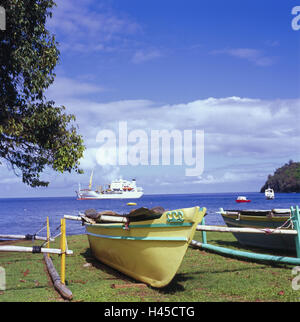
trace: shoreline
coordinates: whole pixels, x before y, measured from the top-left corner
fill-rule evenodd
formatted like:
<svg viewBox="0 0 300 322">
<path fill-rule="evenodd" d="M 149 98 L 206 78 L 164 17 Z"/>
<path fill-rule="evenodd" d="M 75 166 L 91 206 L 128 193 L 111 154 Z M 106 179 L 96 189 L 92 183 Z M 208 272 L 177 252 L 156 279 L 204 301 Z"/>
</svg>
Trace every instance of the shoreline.
<svg viewBox="0 0 300 322">
<path fill-rule="evenodd" d="M 152 197 L 159 196 L 157 197 L 166 196 L 178 196 L 199 195 L 211 195 L 218 194 L 216 195 L 226 194 L 230 195 L 231 194 L 264 194 L 258 191 L 239 191 L 237 192 L 209 192 L 189 193 L 171 193 L 151 194 L 144 194 L 141 198 L 133 200 L 141 200 L 144 196 L 148 197 Z M 57 199 L 73 198 L 77 201 L 77 197 L 72 195 L 73 196 L 52 196 L 22 197 L 1 197 L 0 200 L 15 199 L 52 199 L 50 198 Z M 292 192 L 288 193 L 282 192 L 277 192 L 277 194 L 300 194 L 300 192 Z M 127 200 L 125 199 L 115 199 L 118 200 Z M 109 199 L 104 199 L 107 200 L 111 200 Z"/>
</svg>

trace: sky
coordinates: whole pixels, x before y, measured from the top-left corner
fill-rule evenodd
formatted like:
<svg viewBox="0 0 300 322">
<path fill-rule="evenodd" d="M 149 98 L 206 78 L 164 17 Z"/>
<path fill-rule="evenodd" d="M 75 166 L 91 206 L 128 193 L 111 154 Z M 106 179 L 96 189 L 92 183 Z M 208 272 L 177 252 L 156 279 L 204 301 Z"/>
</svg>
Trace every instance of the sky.
<svg viewBox="0 0 300 322">
<path fill-rule="evenodd" d="M 47 22 L 47 28 L 56 35 L 60 52 L 60 61 L 56 68 L 56 79 L 47 92 L 47 96 L 76 116 L 79 133 L 83 136 L 86 149 L 81 164 L 84 174 L 59 174 L 47 169 L 41 177 L 51 182 L 48 188 L 30 188 L 4 164 L 0 169 L 1 197 L 33 197 L 74 196 L 79 182 L 83 187 L 88 185 L 90 174 L 94 170 L 93 182 L 96 186 L 106 184 L 117 178 L 129 179 L 136 178 L 138 185 L 143 187 L 145 194 L 175 193 L 251 192 L 260 190 L 269 175 L 290 160 L 299 161 L 300 79 L 300 31 L 292 27 L 292 21 L 298 17 L 292 14 L 292 9 L 300 4 L 300 0 L 242 0 L 202 0 L 57 0 L 57 6 L 53 11 L 53 18 Z M 165 150 L 165 145 L 156 146 L 150 139 L 158 130 L 176 134 L 179 141 L 175 145 L 171 139 L 170 150 Z M 170 162 L 163 162 L 162 154 L 170 151 Z M 104 139 L 106 134 L 115 135 L 115 146 L 112 140 Z M 127 143 L 120 130 L 125 123 Z M 198 168 L 193 175 L 187 175 L 187 169 Z M 120 162 L 120 155 L 127 157 L 127 164 Z M 157 163 L 153 163 L 154 155 L 160 156 Z"/>
</svg>

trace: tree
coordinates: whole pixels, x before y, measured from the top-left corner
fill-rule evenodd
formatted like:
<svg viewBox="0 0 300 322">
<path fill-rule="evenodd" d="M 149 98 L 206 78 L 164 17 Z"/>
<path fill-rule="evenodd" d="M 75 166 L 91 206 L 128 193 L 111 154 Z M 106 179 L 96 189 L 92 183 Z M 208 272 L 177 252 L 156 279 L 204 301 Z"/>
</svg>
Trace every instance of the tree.
<svg viewBox="0 0 300 322">
<path fill-rule="evenodd" d="M 300 162 L 294 162 L 291 160 L 285 164 L 281 167 L 276 170 L 273 175 L 269 175 L 266 182 L 262 187 L 260 192 L 264 192 L 266 188 L 270 187 L 276 192 L 283 192 L 287 193 L 292 192 L 300 192 Z"/>
<path fill-rule="evenodd" d="M 52 16 L 51 10 L 55 5 L 54 1 L 48 0 L 0 0 L 0 5 L 6 10 L 6 30 L 0 32 L 0 160 L 8 163 L 16 173 L 21 173 L 23 182 L 33 187 L 40 186 L 46 186 L 50 183 L 40 179 L 40 175 L 46 167 L 62 172 L 73 170 L 80 173 L 78 160 L 82 157 L 84 149 L 82 137 L 78 133 L 74 122 L 76 117 L 65 113 L 65 107 L 56 107 L 55 102 L 47 100 L 45 93 L 46 89 L 53 83 L 55 76 L 54 70 L 59 58 L 59 52 L 55 38 L 46 28 L 46 20 Z"/>
</svg>

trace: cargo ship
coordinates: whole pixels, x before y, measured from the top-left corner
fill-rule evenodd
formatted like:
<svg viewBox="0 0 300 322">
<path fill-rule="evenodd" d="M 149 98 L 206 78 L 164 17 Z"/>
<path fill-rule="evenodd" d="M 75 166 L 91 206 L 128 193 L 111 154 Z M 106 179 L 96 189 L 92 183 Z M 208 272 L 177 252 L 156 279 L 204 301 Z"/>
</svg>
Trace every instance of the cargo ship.
<svg viewBox="0 0 300 322">
<path fill-rule="evenodd" d="M 103 187 L 99 185 L 99 188 L 95 190 L 92 189 L 92 180 L 93 174 L 92 172 L 90 179 L 89 187 L 86 189 L 81 189 L 80 184 L 78 191 L 76 191 L 77 196 L 78 200 L 101 199 L 136 199 L 142 197 L 143 193 L 143 189 L 136 186 L 136 182 L 135 178 L 130 181 L 122 179 L 114 180 L 109 184 Z"/>
</svg>

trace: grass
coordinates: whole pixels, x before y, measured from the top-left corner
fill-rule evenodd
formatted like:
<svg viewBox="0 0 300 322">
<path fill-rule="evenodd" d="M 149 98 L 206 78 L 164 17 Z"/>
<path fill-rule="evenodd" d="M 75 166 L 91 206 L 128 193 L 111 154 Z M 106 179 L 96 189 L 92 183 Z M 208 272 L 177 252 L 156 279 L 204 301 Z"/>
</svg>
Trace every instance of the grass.
<svg viewBox="0 0 300 322">
<path fill-rule="evenodd" d="M 196 302 L 297 302 L 300 298 L 300 291 L 293 290 L 292 285 L 293 278 L 291 265 L 271 265 L 266 263 L 243 260 L 231 257 L 226 257 L 210 252 L 189 248 L 185 256 L 181 266 L 175 277 L 169 285 L 161 290 L 150 287 L 140 288 L 134 286 L 135 281 L 95 260 L 90 253 L 87 237 L 84 235 L 68 236 L 68 246 L 75 254 L 67 257 L 66 262 L 66 284 L 73 294 L 73 302 Z M 0 291 L 0 302 L 55 302 L 63 300 L 54 289 L 48 274 L 41 254 L 19 253 L 4 253 L 0 254 L 0 266 L 5 268 L 6 278 L 6 291 Z M 208 242 L 221 246 L 239 249 L 239 245 L 232 234 L 218 233 L 207 233 Z M 59 273 L 60 265 L 60 257 L 52 254 L 53 261 Z M 132 286 L 125 288 L 112 288 L 112 284 L 131 284 Z M 30 241 L 16 243 L 19 245 L 33 245 Z M 194 239 L 201 241 L 201 233 L 197 232 Z M 59 248 L 59 240 L 50 246 Z"/>
</svg>

